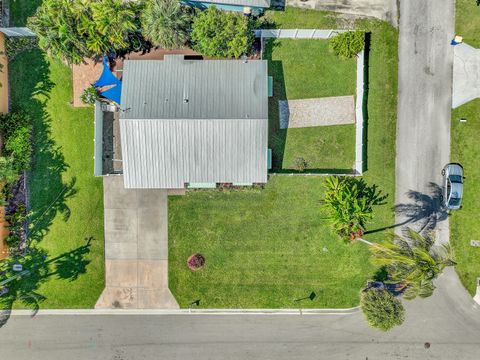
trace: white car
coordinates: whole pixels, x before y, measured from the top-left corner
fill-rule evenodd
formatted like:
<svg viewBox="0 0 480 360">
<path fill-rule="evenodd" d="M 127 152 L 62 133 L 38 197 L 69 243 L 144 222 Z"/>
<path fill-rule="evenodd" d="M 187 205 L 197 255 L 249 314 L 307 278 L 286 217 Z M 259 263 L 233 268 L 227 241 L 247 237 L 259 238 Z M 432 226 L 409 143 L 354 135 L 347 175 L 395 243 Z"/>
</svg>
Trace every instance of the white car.
<svg viewBox="0 0 480 360">
<path fill-rule="evenodd" d="M 446 165 L 442 171 L 442 175 L 444 176 L 444 206 L 449 210 L 456 210 L 461 208 L 462 199 L 463 195 L 464 173 L 463 167 L 459 164 L 455 163 L 451 163 Z"/>
</svg>

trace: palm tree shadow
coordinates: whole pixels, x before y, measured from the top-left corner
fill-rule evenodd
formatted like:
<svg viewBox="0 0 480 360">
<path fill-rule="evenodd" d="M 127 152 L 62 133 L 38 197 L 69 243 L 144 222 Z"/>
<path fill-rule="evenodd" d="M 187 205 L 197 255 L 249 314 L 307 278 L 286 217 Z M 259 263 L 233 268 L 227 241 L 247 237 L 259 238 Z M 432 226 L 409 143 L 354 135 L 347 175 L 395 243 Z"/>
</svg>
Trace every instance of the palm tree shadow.
<svg viewBox="0 0 480 360">
<path fill-rule="evenodd" d="M 365 235 L 408 225 L 410 226 L 414 225 L 417 231 L 421 233 L 428 233 L 434 230 L 439 222 L 446 220 L 448 216 L 448 214 L 442 204 L 442 195 L 443 191 L 442 187 L 435 183 L 431 182 L 427 185 L 429 190 L 427 194 L 412 190 L 407 192 L 407 196 L 411 201 L 407 203 L 396 205 L 394 209 L 396 213 L 403 221 L 390 226 L 384 227 L 366 232 Z"/>
</svg>

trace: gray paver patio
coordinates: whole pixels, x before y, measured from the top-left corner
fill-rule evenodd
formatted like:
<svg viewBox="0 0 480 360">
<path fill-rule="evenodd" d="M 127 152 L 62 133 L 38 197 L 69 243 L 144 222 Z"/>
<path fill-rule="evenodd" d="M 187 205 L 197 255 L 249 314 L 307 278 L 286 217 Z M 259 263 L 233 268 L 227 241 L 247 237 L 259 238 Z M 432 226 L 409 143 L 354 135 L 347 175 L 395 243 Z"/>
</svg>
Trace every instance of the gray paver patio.
<svg viewBox="0 0 480 360">
<path fill-rule="evenodd" d="M 123 187 L 123 176 L 104 177 L 105 237 L 105 257 L 106 287 L 96 304 L 96 308 L 120 308 L 131 309 L 178 308 L 179 306 L 168 288 L 168 255 L 167 190 L 128 190 Z"/>
<path fill-rule="evenodd" d="M 453 91 L 452 96 L 452 107 L 455 108 L 476 98 L 480 97 L 480 49 L 477 49 L 467 44 L 463 43 L 455 46 L 454 49 L 453 74 L 453 83 L 452 87 Z"/>
<path fill-rule="evenodd" d="M 341 96 L 339 97 L 330 97 L 310 99 L 290 100 L 279 100 L 280 129 L 336 125 L 355 124 L 355 103 L 354 96 Z"/>
</svg>

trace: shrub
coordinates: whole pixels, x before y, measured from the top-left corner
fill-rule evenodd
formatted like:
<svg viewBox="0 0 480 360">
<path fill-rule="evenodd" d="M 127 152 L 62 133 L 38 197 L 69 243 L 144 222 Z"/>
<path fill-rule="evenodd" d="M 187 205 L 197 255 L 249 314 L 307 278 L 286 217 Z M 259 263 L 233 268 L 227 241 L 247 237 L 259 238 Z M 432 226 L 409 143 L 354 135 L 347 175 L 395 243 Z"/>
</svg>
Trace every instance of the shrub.
<svg viewBox="0 0 480 360">
<path fill-rule="evenodd" d="M 383 331 L 387 331 L 394 327 L 403 324 L 405 313 L 402 303 L 385 289 L 371 288 L 364 290 L 361 294 L 361 299 L 360 304 L 362 311 L 366 318 L 369 325 Z"/>
<path fill-rule="evenodd" d="M 364 179 L 360 179 L 351 177 L 328 177 L 325 182 L 326 189 L 324 197 L 324 207 L 330 215 L 334 229 L 341 238 L 348 240 L 354 240 L 362 236 L 364 230 L 367 223 L 373 216 L 373 205 L 382 205 L 387 196 L 382 194 L 375 185 L 369 187 Z"/>
<path fill-rule="evenodd" d="M 86 88 L 81 95 L 80 98 L 82 102 L 83 103 L 87 105 L 92 105 L 99 99 L 99 95 L 95 87 L 93 86 L 89 86 L 91 87 Z"/>
<path fill-rule="evenodd" d="M 142 27 L 142 32 L 146 39 L 150 41 L 153 45 L 169 49 L 179 48 L 184 46 L 188 42 L 189 38 L 188 30 L 190 26 L 191 18 L 185 7 L 181 6 L 180 0 L 148 0 L 141 17 Z"/>
<path fill-rule="evenodd" d="M 294 166 L 295 170 L 297 170 L 301 172 L 303 172 L 307 169 L 308 165 L 307 161 L 302 157 L 296 157 L 294 161 Z"/>
<path fill-rule="evenodd" d="M 360 31 L 351 31 L 342 33 L 335 36 L 330 40 L 329 45 L 330 49 L 338 56 L 343 59 L 353 58 L 364 48 L 365 42 L 364 37 L 364 33 Z"/>
<path fill-rule="evenodd" d="M 8 184 L 12 183 L 18 179 L 18 172 L 14 164 L 13 158 L 9 157 L 5 157 L 1 156 L 0 159 L 0 183 L 7 184 Z"/>
<path fill-rule="evenodd" d="M 220 11 L 213 6 L 202 12 L 200 12 L 193 22 L 191 36 L 193 49 L 204 55 L 212 57 L 233 57 L 237 58 L 244 54 L 250 53 L 253 42 L 252 24 L 248 18 L 238 13 Z"/>
<path fill-rule="evenodd" d="M 6 114 L 0 114 L 0 131 L 4 137 L 8 139 L 16 129 L 22 127 L 26 127 L 30 125 L 30 118 L 25 114 L 21 112 L 13 112 Z"/>
<path fill-rule="evenodd" d="M 31 138 L 31 126 L 23 126 L 18 128 L 6 139 L 5 148 L 8 154 L 13 157 L 15 167 L 17 171 L 21 171 L 29 169 L 31 164 L 32 151 Z"/>
<path fill-rule="evenodd" d="M 10 61 L 14 60 L 17 55 L 25 51 L 37 48 L 38 46 L 38 41 L 37 37 L 31 36 L 16 36 L 14 37 L 10 37 L 6 38 L 6 44 L 5 42 L 6 50 L 6 54 L 9 60 Z"/>
<path fill-rule="evenodd" d="M 201 269 L 205 264 L 205 259 L 203 256 L 203 255 L 197 253 L 192 255 L 187 259 L 187 265 L 192 271 L 196 271 Z"/>
</svg>

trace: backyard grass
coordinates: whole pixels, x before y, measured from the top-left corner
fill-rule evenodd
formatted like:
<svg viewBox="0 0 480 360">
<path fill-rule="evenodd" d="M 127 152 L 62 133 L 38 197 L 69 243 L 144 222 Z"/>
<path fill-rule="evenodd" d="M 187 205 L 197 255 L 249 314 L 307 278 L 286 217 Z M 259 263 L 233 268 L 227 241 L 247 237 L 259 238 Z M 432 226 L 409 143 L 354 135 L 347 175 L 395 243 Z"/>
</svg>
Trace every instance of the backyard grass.
<svg viewBox="0 0 480 360">
<path fill-rule="evenodd" d="M 226 191 L 205 191 L 189 192 L 186 196 L 169 198 L 169 270 L 170 287 L 181 307 L 187 307 L 190 302 L 200 299 L 200 307 L 215 308 L 236 308 L 333 307 L 352 307 L 358 304 L 359 290 L 373 274 L 375 270 L 368 260 L 369 252 L 364 244 L 346 244 L 331 233 L 329 223 L 319 210 L 323 191 L 323 178 L 272 177 L 264 190 L 254 189 Z M 206 268 L 193 273 L 186 265 L 187 257 L 197 251 L 206 257 Z M 294 300 L 309 296 L 312 291 L 317 295 L 313 301 L 304 300 L 297 304 Z"/>
<path fill-rule="evenodd" d="M 290 169 L 295 169 L 295 158 L 301 158 L 306 161 L 307 167 L 310 171 L 339 172 L 350 172 L 354 165 L 355 155 L 355 124 L 345 125 L 327 126 L 296 129 L 288 129 L 286 136 L 285 147 L 283 159 L 283 168 Z"/>
<path fill-rule="evenodd" d="M 269 101 L 269 118 L 270 146 L 273 150 L 275 169 L 294 169 L 294 159 L 300 157 L 306 160 L 308 170 L 330 172 L 352 169 L 355 158 L 354 148 L 355 144 L 355 125 L 320 127 L 314 127 L 291 129 L 284 130 L 279 128 L 279 115 L 278 104 L 279 100 L 305 99 L 335 96 L 354 95 L 356 84 L 356 59 L 341 60 L 328 49 L 328 40 L 281 39 L 269 40 L 264 53 L 264 58 L 269 60 L 269 73 L 274 79 L 274 95 Z"/>
<path fill-rule="evenodd" d="M 74 109 L 71 105 L 72 94 L 70 69 L 58 62 L 49 60 L 42 51 L 30 51 L 20 54 L 10 65 L 11 98 L 13 107 L 30 114 L 34 125 L 34 161 L 32 170 L 28 174 L 29 199 L 31 211 L 31 226 L 29 236 L 32 249 L 44 250 L 46 254 L 45 262 L 49 263 L 49 272 L 40 278 L 24 280 L 34 282 L 27 284 L 32 291 L 45 297 L 44 301 L 40 303 L 40 308 L 92 308 L 104 287 L 103 193 L 101 179 L 93 178 L 93 112 L 92 108 L 82 109 Z M 21 307 L 22 303 L 16 303 L 15 307 Z"/>
<path fill-rule="evenodd" d="M 477 48 L 480 48 L 480 6 L 477 6 L 475 0 L 456 0 L 456 17 L 455 19 L 456 23 L 455 27 L 456 29 L 456 33 L 463 36 L 466 43 Z"/>
<path fill-rule="evenodd" d="M 480 171 L 479 165 L 480 153 L 478 142 L 478 134 L 480 130 L 480 100 L 476 99 L 452 111 L 452 122 L 451 161 L 460 163 L 464 166 L 465 176 L 466 176 L 462 209 L 458 211 L 452 211 L 450 217 L 451 243 L 455 252 L 456 264 L 456 270 L 463 284 L 473 297 L 476 291 L 476 280 L 480 275 L 480 248 L 470 246 L 470 240 L 480 240 L 480 225 L 478 218 L 480 211 Z M 466 123 L 459 123 L 460 118 L 468 119 Z"/>
<path fill-rule="evenodd" d="M 272 176 L 263 191 L 253 190 L 224 192 L 210 191 L 189 192 L 185 197 L 169 198 L 169 265 L 170 287 L 182 307 L 198 299 L 201 307 L 342 307 L 358 305 L 358 292 L 375 270 L 368 261 L 368 251 L 362 244 L 346 245 L 333 236 L 321 210 L 324 178 L 288 177 Z M 395 155 L 396 104 L 397 98 L 397 31 L 387 23 L 371 20 L 357 21 L 356 27 L 371 32 L 369 64 L 368 114 L 367 125 L 368 139 L 365 178 L 369 184 L 376 184 L 388 197 L 386 205 L 376 207 L 373 220 L 369 225 L 365 237 L 371 241 L 381 241 L 394 226 Z M 321 12 L 287 8 L 288 22 L 284 19 L 283 27 L 305 28 L 310 27 L 326 28 L 325 21 L 335 17 Z M 198 251 L 206 256 L 206 266 L 203 270 L 193 273 L 185 266 L 188 256 Z M 313 301 L 303 300 L 299 303 L 292 300 L 309 296 L 312 291 L 317 295 Z"/>
</svg>

